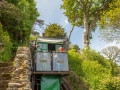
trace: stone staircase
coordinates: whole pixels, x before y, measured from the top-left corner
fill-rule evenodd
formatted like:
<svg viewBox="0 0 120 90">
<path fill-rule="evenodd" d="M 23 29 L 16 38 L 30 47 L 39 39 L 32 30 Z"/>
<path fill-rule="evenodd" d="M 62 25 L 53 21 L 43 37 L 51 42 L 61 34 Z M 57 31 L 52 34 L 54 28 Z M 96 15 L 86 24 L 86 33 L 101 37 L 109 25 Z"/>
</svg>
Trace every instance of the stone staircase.
<svg viewBox="0 0 120 90">
<path fill-rule="evenodd" d="M 31 89 L 30 74 L 31 76 L 30 67 L 30 51 L 28 47 L 18 47 L 14 61 L 14 69 L 12 73 L 12 77 L 9 83 L 8 84 L 8 88 L 5 90 L 33 90 Z"/>
<path fill-rule="evenodd" d="M 6 90 L 8 88 L 8 84 L 10 81 L 12 77 L 12 73 L 14 69 L 13 67 L 13 63 L 11 62 L 1 62 L 0 65 L 0 90 Z"/>
</svg>

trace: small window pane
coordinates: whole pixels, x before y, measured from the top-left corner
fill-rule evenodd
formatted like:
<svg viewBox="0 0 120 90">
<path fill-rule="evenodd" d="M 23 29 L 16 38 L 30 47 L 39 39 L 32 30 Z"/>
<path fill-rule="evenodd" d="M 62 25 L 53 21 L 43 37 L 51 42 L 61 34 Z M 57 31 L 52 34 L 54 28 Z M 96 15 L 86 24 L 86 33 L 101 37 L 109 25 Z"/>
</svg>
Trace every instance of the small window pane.
<svg viewBox="0 0 120 90">
<path fill-rule="evenodd" d="M 43 49 L 47 49 L 47 44 L 43 44 Z"/>
<path fill-rule="evenodd" d="M 39 46 L 42 50 L 42 44 L 39 44 Z"/>
<path fill-rule="evenodd" d="M 62 47 L 62 45 L 56 45 L 56 51 L 60 48 L 58 47 Z"/>
</svg>

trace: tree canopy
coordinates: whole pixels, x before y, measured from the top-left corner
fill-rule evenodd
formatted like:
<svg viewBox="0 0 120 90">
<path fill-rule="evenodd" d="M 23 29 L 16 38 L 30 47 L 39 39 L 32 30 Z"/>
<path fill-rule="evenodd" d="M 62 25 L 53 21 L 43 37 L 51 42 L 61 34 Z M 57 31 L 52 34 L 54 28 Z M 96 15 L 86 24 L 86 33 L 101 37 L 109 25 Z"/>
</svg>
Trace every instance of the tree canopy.
<svg viewBox="0 0 120 90">
<path fill-rule="evenodd" d="M 109 61 L 110 59 L 111 71 L 110 69 L 112 76 L 113 74 L 113 76 L 117 74 L 114 72 L 117 65 L 116 65 L 118 61 L 119 63 L 120 59 L 119 61 L 120 57 L 119 58 L 120 49 L 116 46 L 108 46 L 108 47 L 103 49 L 101 52 L 105 58 L 106 57 Z"/>
<path fill-rule="evenodd" d="M 19 8 L 18 8 L 14 5 L 9 3 L 6 1 L 2 1 L 0 4 L 0 21 L 5 32 L 6 30 L 9 34 L 11 38 L 11 39 L 16 41 L 19 40 L 22 30 L 21 31 L 19 26 L 22 19 L 21 16 L 22 18 L 22 14 Z"/>
<path fill-rule="evenodd" d="M 99 23 L 100 25 L 100 31 L 102 39 L 106 40 L 107 41 L 112 41 L 116 40 L 119 41 L 120 39 L 119 40 L 120 36 L 120 0 L 116 0 L 116 2 L 112 3 L 109 5 L 110 9 L 106 11 L 102 12 L 102 14 L 103 14 Z"/>
<path fill-rule="evenodd" d="M 22 42 L 22 44 L 24 43 L 28 43 L 29 37 L 31 33 L 32 29 L 33 26 L 36 20 L 39 15 L 37 9 L 36 10 L 36 5 L 34 1 L 35 0 L 10 0 L 4 1 L 4 0 L 0 2 L 0 14 L 1 12 L 0 19 L 2 21 L 0 21 L 3 26 L 3 29 L 7 31 L 9 34 L 11 38 L 12 42 L 14 42 L 14 44 L 16 43 L 20 44 L 18 43 Z"/>
<path fill-rule="evenodd" d="M 44 37 L 51 38 L 65 38 L 66 37 L 66 33 L 64 28 L 61 26 L 55 23 L 53 24 L 46 25 L 48 26 L 45 28 L 45 30 Z"/>
<path fill-rule="evenodd" d="M 79 47 L 77 44 L 70 44 L 69 49 L 75 49 L 76 51 L 81 49 Z"/>
<path fill-rule="evenodd" d="M 120 58 L 119 56 L 120 50 L 117 46 L 108 46 L 108 47 L 103 49 L 101 52 L 105 57 L 113 62 L 118 62 Z"/>
<path fill-rule="evenodd" d="M 91 31 L 95 29 L 97 21 L 100 19 L 101 11 L 107 10 L 108 7 L 109 9 L 109 4 L 113 2 L 115 0 L 63 0 L 63 5 L 62 3 L 61 8 L 65 10 L 64 15 L 68 17 L 68 21 L 71 23 L 73 24 L 71 25 L 80 26 L 84 26 L 83 41 L 84 41 L 83 44 L 84 42 L 84 47 L 88 47 L 90 42 Z"/>
</svg>

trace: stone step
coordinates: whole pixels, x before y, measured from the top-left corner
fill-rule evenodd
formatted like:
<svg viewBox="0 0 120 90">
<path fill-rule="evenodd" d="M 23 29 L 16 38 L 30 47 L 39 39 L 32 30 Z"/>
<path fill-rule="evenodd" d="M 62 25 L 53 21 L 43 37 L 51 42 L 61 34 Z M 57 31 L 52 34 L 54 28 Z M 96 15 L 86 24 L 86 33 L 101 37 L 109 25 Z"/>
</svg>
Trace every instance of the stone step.
<svg viewBox="0 0 120 90">
<path fill-rule="evenodd" d="M 0 90 L 6 90 L 8 88 L 1 88 L 0 86 Z"/>
<path fill-rule="evenodd" d="M 6 67 L 14 65 L 13 64 L 13 62 L 0 62 L 0 67 Z"/>
<path fill-rule="evenodd" d="M 0 75 L 0 80 L 11 80 L 12 76 L 4 77 Z"/>
<path fill-rule="evenodd" d="M 12 74 L 10 73 L 2 73 L 0 76 L 0 80 L 11 80 L 12 76 Z"/>
<path fill-rule="evenodd" d="M 5 83 L 9 83 L 11 81 L 9 80 L 0 80 L 0 83 L 4 84 Z"/>
<path fill-rule="evenodd" d="M 9 84 L 10 80 L 1 80 L 0 83 L 0 88 L 7 88 L 8 86 L 8 82 Z"/>
<path fill-rule="evenodd" d="M 10 73 L 14 71 L 12 70 L 16 69 L 12 66 L 7 66 L 9 67 L 0 67 L 0 74 L 5 73 Z"/>
<path fill-rule="evenodd" d="M 10 73 L 2 73 L 2 76 L 5 77 L 12 77 L 12 74 Z"/>
</svg>

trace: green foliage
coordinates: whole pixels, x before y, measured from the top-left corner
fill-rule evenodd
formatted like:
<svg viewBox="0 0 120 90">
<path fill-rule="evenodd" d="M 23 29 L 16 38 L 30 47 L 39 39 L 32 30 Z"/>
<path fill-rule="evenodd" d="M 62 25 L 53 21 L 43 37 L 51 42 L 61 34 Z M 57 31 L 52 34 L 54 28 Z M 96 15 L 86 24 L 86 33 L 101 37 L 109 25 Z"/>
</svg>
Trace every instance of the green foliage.
<svg viewBox="0 0 120 90">
<path fill-rule="evenodd" d="M 81 49 L 79 47 L 77 44 L 70 44 L 69 49 L 75 49 L 76 51 Z"/>
<path fill-rule="evenodd" d="M 28 44 L 30 33 L 31 35 L 32 28 L 36 20 L 39 15 L 37 10 L 36 7 L 36 2 L 35 4 L 34 0 L 14 0 L 16 1 L 10 0 L 6 0 L 8 1 L 1 1 L 0 4 L 0 17 L 1 23 L 3 26 L 4 30 L 6 30 L 9 34 L 14 46 L 16 47 L 21 44 L 24 45 Z"/>
<path fill-rule="evenodd" d="M 61 28 L 63 27 L 59 25 L 54 23 L 54 24 L 47 25 L 46 29 L 45 27 L 45 32 L 44 37 L 51 38 L 65 38 L 66 36 L 66 34 L 64 28 Z"/>
<path fill-rule="evenodd" d="M 99 81 L 102 80 L 104 77 L 105 79 L 105 76 L 110 74 L 110 72 L 109 68 L 106 68 L 104 67 L 96 61 L 86 60 L 85 60 L 82 65 L 83 71 L 84 72 L 84 76 L 83 77 L 87 84 L 88 82 L 89 86 L 90 84 L 91 90 L 96 90 L 100 87 L 98 87 L 101 82 Z"/>
<path fill-rule="evenodd" d="M 63 4 L 61 6 L 62 9 L 64 9 L 64 15 L 67 16 L 69 22 L 74 26 L 84 26 L 83 41 L 84 39 L 83 43 L 84 41 L 84 46 L 85 48 L 89 46 L 90 42 L 91 34 L 92 31 L 94 31 L 97 24 L 97 22 L 100 18 L 101 13 L 100 12 L 105 10 L 106 11 L 109 7 L 108 8 L 109 3 L 113 2 L 115 0 L 62 0 L 63 2 Z"/>
<path fill-rule="evenodd" d="M 78 4 L 79 3 L 74 0 L 63 0 L 63 5 L 61 5 L 61 8 L 66 10 L 65 11 L 64 13 L 66 17 L 67 16 L 68 17 L 68 21 L 74 25 L 75 25 L 79 26 L 83 24 L 82 22 L 84 21 L 80 18 L 83 18 L 81 6 Z"/>
<path fill-rule="evenodd" d="M 0 26 L 0 43 L 3 43 L 4 45 L 4 46 L 0 51 L 0 62 L 5 61 L 7 61 L 11 59 L 12 45 L 11 39 L 10 38 L 7 32 L 3 32 L 1 23 Z"/>
<path fill-rule="evenodd" d="M 120 27 L 120 23 L 119 25 L 120 21 L 120 16 L 119 18 L 120 14 L 120 0 L 114 0 L 114 2 L 110 4 L 109 5 L 110 9 L 106 11 L 103 11 L 102 14 L 101 19 L 99 23 L 100 27 L 100 31 L 101 35 L 100 35 L 102 39 L 108 42 L 113 42 L 111 41 L 117 40 L 119 43 L 119 37 L 118 37 L 120 34 L 120 29 L 119 31 Z"/>
<path fill-rule="evenodd" d="M 80 83 L 83 82 L 85 81 L 82 81 L 80 82 L 80 79 L 84 74 L 82 70 L 82 62 L 83 62 L 80 58 L 78 53 L 77 53 L 75 49 L 72 49 L 68 51 L 68 55 L 69 63 L 70 71 L 72 71 L 72 72 L 68 77 L 68 79 L 72 86 L 74 90 L 81 90 L 78 88 Z M 84 82 L 82 87 L 86 87 L 84 85 Z M 76 73 L 76 74 L 75 75 L 75 73 Z M 77 77 L 77 75 L 78 75 L 78 76 Z"/>
<path fill-rule="evenodd" d="M 20 40 L 21 35 L 22 31 L 21 29 L 20 31 L 20 27 L 19 27 L 22 15 L 22 14 L 19 8 L 18 8 L 14 5 L 9 3 L 6 1 L 1 1 L 0 4 L 0 21 L 4 30 L 8 32 L 9 35 L 12 40 L 12 41 L 16 41 Z"/>
<path fill-rule="evenodd" d="M 101 55 L 99 54 L 101 53 L 97 52 L 96 51 L 89 48 L 82 50 L 82 54 L 81 57 L 80 55 L 81 59 L 86 60 L 96 61 L 100 64 L 107 67 L 108 64 L 105 58 Z"/>
<path fill-rule="evenodd" d="M 34 0 L 20 0 L 17 5 L 17 6 L 22 12 L 23 17 L 22 18 L 21 25 L 20 26 L 23 31 L 22 34 L 22 40 L 23 44 L 26 44 L 28 42 L 30 34 L 31 34 L 33 26 L 34 25 L 36 20 L 39 15 L 39 14 L 36 8 L 36 2 L 35 4 Z"/>
<path fill-rule="evenodd" d="M 99 90 L 120 90 L 120 77 L 119 79 L 120 76 L 111 77 L 109 76 L 107 77 L 106 78 L 106 79 L 101 80 L 101 84 L 99 86 Z"/>
<path fill-rule="evenodd" d="M 84 14 L 86 14 L 86 18 L 88 19 L 89 26 L 95 19 L 97 14 L 99 19 L 100 12 L 99 14 L 99 12 L 105 9 L 103 7 L 106 5 L 105 11 L 107 9 L 107 5 L 111 2 L 113 1 L 111 0 L 106 0 L 108 1 L 100 0 L 92 0 L 94 1 L 88 0 L 83 0 L 85 1 L 77 0 L 78 1 L 74 0 L 63 0 L 63 5 L 62 3 L 61 8 L 65 10 L 64 15 L 68 17 L 68 21 L 74 25 L 76 26 L 80 26 L 84 24 L 83 23 Z"/>
<path fill-rule="evenodd" d="M 88 83 L 85 83 L 83 79 L 82 79 L 75 73 L 71 71 L 71 74 L 67 76 L 67 78 L 72 86 L 73 90 L 89 90 L 89 85 L 86 84 Z"/>
<path fill-rule="evenodd" d="M 5 0 L 8 1 L 10 3 L 15 4 L 13 5 L 17 5 L 19 1 L 20 0 Z"/>
<path fill-rule="evenodd" d="M 82 60 L 80 58 L 79 54 L 77 53 L 76 52 L 73 48 L 72 50 L 69 50 L 68 53 L 69 65 L 70 69 L 80 76 L 84 75 L 83 74 L 82 70 L 82 66 L 81 63 L 82 65 Z M 77 71 L 78 70 L 80 71 Z"/>
<path fill-rule="evenodd" d="M 84 75 L 84 77 L 83 77 L 88 84 L 89 84 L 91 88 L 89 89 L 93 90 L 97 90 L 100 87 L 98 87 L 101 82 L 99 81 L 102 80 L 104 78 L 105 78 L 106 75 L 111 75 L 110 70 L 110 64 L 104 57 L 100 55 L 101 54 L 97 52 L 93 50 L 92 50 L 89 48 L 85 49 L 87 50 L 83 50 L 81 57 L 80 55 L 81 59 L 82 59 L 84 60 L 82 64 L 83 71 Z"/>
<path fill-rule="evenodd" d="M 100 52 L 105 56 L 103 57 L 105 57 L 110 61 L 111 69 L 111 73 L 113 76 L 117 74 L 116 73 L 115 71 L 117 71 L 116 68 L 117 61 L 118 63 L 120 60 L 119 59 L 119 55 L 120 49 L 116 46 L 109 46 L 105 48 Z"/>
<path fill-rule="evenodd" d="M 30 41 L 36 40 L 37 37 L 35 36 L 30 36 Z"/>
<path fill-rule="evenodd" d="M 99 85 L 103 85 L 101 81 L 105 79 L 109 76 L 113 76 L 111 74 L 111 66 L 109 61 L 104 58 L 104 57 L 100 55 L 101 54 L 97 52 L 93 50 L 92 50 L 89 48 L 85 49 L 87 50 L 82 50 L 82 54 L 81 55 L 79 54 L 74 50 L 73 49 L 68 51 L 69 60 L 69 64 L 70 68 L 72 71 L 72 72 L 77 74 L 78 75 L 77 78 L 80 79 L 83 86 L 86 85 L 88 86 L 86 88 L 90 87 L 89 88 L 89 90 L 106 90 L 104 89 L 100 89 L 102 86 Z M 79 81 L 79 80 L 75 82 L 74 79 L 75 81 L 76 77 L 75 75 L 71 75 L 73 76 L 72 78 L 70 74 L 69 78 L 68 76 L 69 80 L 73 86 L 74 88 L 74 90 L 81 90 L 77 88 L 78 87 L 80 86 L 75 84 L 80 84 L 78 83 Z M 114 89 L 110 89 L 108 90 L 112 90 Z M 82 90 L 83 90 L 85 89 L 81 89 Z M 115 88 L 114 90 L 116 90 Z"/>
</svg>

